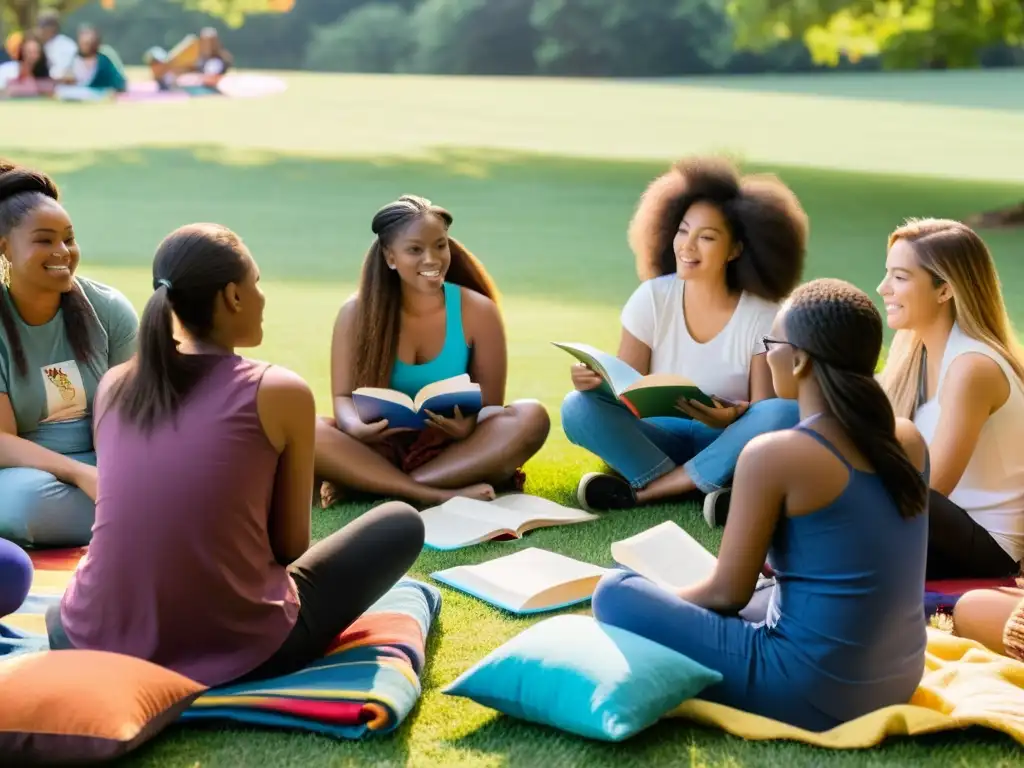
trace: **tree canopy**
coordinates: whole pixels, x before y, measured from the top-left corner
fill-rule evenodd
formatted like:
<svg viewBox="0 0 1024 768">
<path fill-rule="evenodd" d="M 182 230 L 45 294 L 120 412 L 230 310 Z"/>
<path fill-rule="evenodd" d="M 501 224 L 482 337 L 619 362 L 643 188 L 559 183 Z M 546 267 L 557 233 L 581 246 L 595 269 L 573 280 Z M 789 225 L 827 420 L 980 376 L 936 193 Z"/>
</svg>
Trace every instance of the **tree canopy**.
<svg viewBox="0 0 1024 768">
<path fill-rule="evenodd" d="M 1024 0 L 799 0 L 729 0 L 729 12 L 734 20 L 737 45 L 752 50 L 762 50 L 778 43 L 780 39 L 803 39 L 815 62 L 834 66 L 843 58 L 855 62 L 867 56 L 879 56 L 885 68 L 948 67 L 975 67 L 984 48 L 999 44 L 1020 45 L 1024 39 Z"/>
<path fill-rule="evenodd" d="M 247 16 L 270 13 L 287 13 L 295 7 L 295 0 L 174 0 L 189 10 L 196 10 L 222 18 L 231 26 L 240 26 Z M 63 15 L 69 14 L 90 3 L 93 0 L 0 0 L 0 22 L 5 21 L 17 29 L 22 30 L 32 26 L 42 10 L 53 9 Z M 133 0 L 100 0 L 100 5 L 107 10 L 115 9 L 119 5 Z"/>
</svg>

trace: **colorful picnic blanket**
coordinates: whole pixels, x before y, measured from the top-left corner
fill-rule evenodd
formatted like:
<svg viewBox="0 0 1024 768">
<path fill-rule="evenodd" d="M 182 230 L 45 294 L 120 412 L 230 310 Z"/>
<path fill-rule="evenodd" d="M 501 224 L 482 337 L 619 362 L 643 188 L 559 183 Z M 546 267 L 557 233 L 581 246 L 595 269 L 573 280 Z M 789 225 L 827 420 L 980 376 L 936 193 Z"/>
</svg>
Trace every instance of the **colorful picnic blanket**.
<svg viewBox="0 0 1024 768">
<path fill-rule="evenodd" d="M 269 680 L 211 689 L 197 700 L 181 720 L 218 720 L 318 732 L 343 739 L 358 739 L 368 734 L 387 734 L 399 726 L 414 707 L 421 693 L 420 677 L 426 660 L 426 643 L 441 606 L 441 595 L 436 586 L 404 578 L 340 635 L 324 657 L 299 672 Z M 31 552 L 35 569 L 32 592 L 20 610 L 0 623 L 0 655 L 48 648 L 44 618 L 46 608 L 57 603 L 86 549 Z"/>
<path fill-rule="evenodd" d="M 876 746 L 889 736 L 906 735 L 910 736 L 980 726 L 1004 732 L 1024 746 L 1024 663 L 996 654 L 980 644 L 929 628 L 925 673 L 909 704 L 891 706 L 875 711 L 823 733 L 817 733 L 721 705 L 696 699 L 685 702 L 668 716 L 688 719 L 749 740 L 791 740 L 834 749 L 866 748 Z"/>
<path fill-rule="evenodd" d="M 441 594 L 434 586 L 406 578 L 398 583 L 338 638 L 325 657 L 298 672 L 272 679 L 212 689 L 198 698 L 183 715 L 181 720 L 225 720 L 273 727 L 309 730 L 344 739 L 357 739 L 369 734 L 387 734 L 399 726 L 414 707 L 421 693 L 420 677 L 425 662 L 427 638 L 441 606 Z"/>
</svg>

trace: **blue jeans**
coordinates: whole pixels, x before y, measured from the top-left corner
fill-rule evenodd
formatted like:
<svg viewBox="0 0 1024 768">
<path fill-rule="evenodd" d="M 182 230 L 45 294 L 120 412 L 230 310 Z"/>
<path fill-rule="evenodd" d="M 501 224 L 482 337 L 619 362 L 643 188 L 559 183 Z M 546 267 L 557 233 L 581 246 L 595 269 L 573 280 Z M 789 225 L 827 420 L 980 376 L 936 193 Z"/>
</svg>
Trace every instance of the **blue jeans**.
<svg viewBox="0 0 1024 768">
<path fill-rule="evenodd" d="M 25 546 L 40 547 L 74 547 L 88 544 L 95 519 L 95 504 L 80 488 L 63 483 L 51 474 L 37 469 L 16 467 L 0 470 L 0 539 L 6 539 Z M 69 454 L 72 459 L 95 466 L 96 461 L 95 452 Z"/>
<path fill-rule="evenodd" d="M 8 541 L 0 540 L 0 619 L 18 610 L 28 595 L 33 577 L 33 566 L 28 554 L 20 547 Z"/>
<path fill-rule="evenodd" d="M 571 442 L 595 454 L 626 479 L 634 489 L 641 489 L 681 465 L 700 491 L 707 493 L 730 486 L 741 450 L 751 440 L 761 434 L 795 427 L 799 422 L 799 409 L 796 400 L 771 399 L 754 403 L 744 415 L 724 430 L 715 429 L 688 418 L 660 417 L 639 420 L 620 402 L 600 393 L 573 391 L 563 401 L 561 413 L 563 431 Z"/>
</svg>

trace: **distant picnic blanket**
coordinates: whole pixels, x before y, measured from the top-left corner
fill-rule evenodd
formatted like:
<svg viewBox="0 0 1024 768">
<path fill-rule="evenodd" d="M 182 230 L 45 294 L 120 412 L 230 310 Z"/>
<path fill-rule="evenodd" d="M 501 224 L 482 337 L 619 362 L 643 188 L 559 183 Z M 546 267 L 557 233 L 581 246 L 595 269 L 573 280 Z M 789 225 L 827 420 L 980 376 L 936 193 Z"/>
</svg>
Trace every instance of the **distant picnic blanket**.
<svg viewBox="0 0 1024 768">
<path fill-rule="evenodd" d="M 426 643 L 441 606 L 441 593 L 432 585 L 404 578 L 338 637 L 325 656 L 297 673 L 263 681 L 219 687 L 206 692 L 182 715 L 182 721 L 217 720 L 317 732 L 343 739 L 358 739 L 368 734 L 387 734 L 399 726 L 413 709 L 421 693 L 420 679 L 426 659 Z M 32 591 L 22 608 L 0 624 L 0 655 L 47 649 L 44 615 L 47 607 L 58 602 L 85 549 L 69 550 L 52 550 L 30 553 L 35 567 Z"/>
<path fill-rule="evenodd" d="M 980 726 L 1004 732 L 1024 746 L 1024 663 L 997 654 L 977 643 L 929 627 L 925 674 L 909 704 L 892 706 L 875 711 L 823 733 L 816 733 L 710 702 L 692 700 L 685 702 L 668 716 L 688 719 L 749 740 L 792 740 L 827 748 L 852 749 L 874 747 L 890 736 L 910 736 Z"/>
<path fill-rule="evenodd" d="M 421 693 L 420 677 L 426 659 L 426 642 L 441 605 L 441 594 L 434 586 L 410 579 L 403 579 L 340 636 L 324 658 L 295 673 L 267 680 L 215 688 L 199 697 L 182 716 L 182 721 L 205 720 L 225 720 L 266 726 L 313 731 L 338 738 L 357 739 L 369 734 L 387 734 L 399 726 L 413 709 Z"/>
</svg>

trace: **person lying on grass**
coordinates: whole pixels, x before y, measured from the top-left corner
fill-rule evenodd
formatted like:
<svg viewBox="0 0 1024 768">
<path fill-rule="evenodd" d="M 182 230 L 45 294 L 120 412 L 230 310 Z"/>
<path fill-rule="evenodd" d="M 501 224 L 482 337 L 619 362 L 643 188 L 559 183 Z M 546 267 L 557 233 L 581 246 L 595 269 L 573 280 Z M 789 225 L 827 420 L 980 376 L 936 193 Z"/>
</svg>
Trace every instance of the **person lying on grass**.
<svg viewBox="0 0 1024 768">
<path fill-rule="evenodd" d="M 33 547 L 71 547 L 89 543 L 95 514 L 96 476 L 93 431 L 94 396 L 102 375 L 134 354 L 138 319 L 134 309 L 123 294 L 111 287 L 77 275 L 81 253 L 69 215 L 58 201 L 60 191 L 47 175 L 0 160 L 0 304 L 0 537 Z"/>
<path fill-rule="evenodd" d="M 928 578 L 1004 578 L 1019 572 L 1024 551 L 1024 356 L 1011 327 L 993 257 L 983 240 L 972 229 L 957 221 L 927 219 L 910 221 L 890 235 L 885 277 L 878 289 L 884 301 L 888 325 L 896 332 L 881 380 L 898 415 L 913 419 L 929 444 L 933 465 L 931 477 Z"/>
<path fill-rule="evenodd" d="M 292 673 L 322 656 L 334 638 L 397 582 L 417 558 L 424 542 L 424 524 L 415 509 L 399 501 L 385 504 L 310 547 L 315 419 L 314 398 L 306 382 L 290 370 L 238 356 L 236 348 L 261 344 L 264 300 L 256 262 L 236 234 L 216 224 L 196 224 L 172 232 L 159 247 L 153 263 L 154 292 L 143 311 L 137 357 L 107 373 L 96 396 L 96 444 L 100 470 L 95 532 L 88 554 L 74 574 L 59 606 L 48 611 L 46 618 L 51 647 L 102 650 L 146 659 L 209 686 Z"/>
<path fill-rule="evenodd" d="M 573 391 L 563 400 L 562 425 L 568 439 L 604 460 L 617 474 L 590 473 L 581 478 L 577 492 L 581 507 L 594 510 L 620 509 L 698 491 L 707 494 L 705 516 L 715 525 L 714 508 L 730 483 L 740 449 L 756 435 L 793 426 L 798 419 L 796 403 L 776 398 L 761 342 L 770 328 L 780 302 L 801 279 L 807 239 L 807 219 L 796 196 L 774 176 L 741 176 L 729 162 L 714 158 L 693 158 L 684 160 L 650 185 L 641 200 L 628 232 L 642 282 L 624 306 L 618 357 L 641 374 L 677 374 L 691 379 L 703 392 L 718 399 L 718 409 L 687 400 L 678 403 L 678 417 L 635 418 L 622 403 L 599 392 L 602 377 L 581 363 L 572 368 Z"/>
<path fill-rule="evenodd" d="M 452 214 L 419 196 L 404 196 L 378 210 L 371 225 L 375 238 L 365 258 L 358 293 L 341 307 L 334 329 L 330 359 L 334 418 L 321 418 L 317 430 L 316 473 L 324 482 L 322 500 L 327 507 L 342 489 L 406 499 L 419 503 L 439 503 L 456 495 L 491 500 L 497 487 L 523 487 L 522 465 L 542 448 L 549 430 L 549 417 L 540 402 L 529 400 L 505 404 L 507 361 L 506 339 L 494 284 L 481 263 L 449 233 Z M 466 373 L 480 386 L 484 409 L 478 414 L 448 416 L 432 414 L 427 429 L 415 431 L 391 429 L 386 420 L 363 423 L 350 396 L 359 387 L 387 387 L 413 397 L 426 385 Z"/>
<path fill-rule="evenodd" d="M 881 316 L 867 295 L 847 282 L 819 279 L 797 289 L 779 315 L 765 344 L 775 391 L 798 402 L 801 420 L 797 427 L 752 438 L 740 455 L 727 522 L 715 570 L 707 580 L 674 594 L 641 577 L 619 571 L 602 578 L 592 599 L 595 618 L 654 640 L 722 673 L 723 681 L 701 693 L 702 698 L 815 731 L 827 730 L 879 708 L 908 702 L 921 680 L 925 663 L 926 623 L 923 605 L 927 543 L 927 447 L 911 421 L 895 419 L 890 403 L 873 375 L 883 339 Z M 777 583 L 756 617 L 750 600 L 767 557 Z"/>
</svg>

